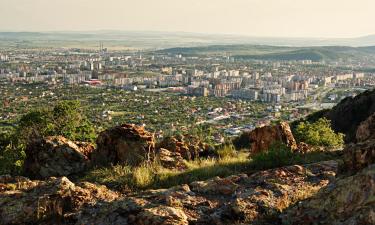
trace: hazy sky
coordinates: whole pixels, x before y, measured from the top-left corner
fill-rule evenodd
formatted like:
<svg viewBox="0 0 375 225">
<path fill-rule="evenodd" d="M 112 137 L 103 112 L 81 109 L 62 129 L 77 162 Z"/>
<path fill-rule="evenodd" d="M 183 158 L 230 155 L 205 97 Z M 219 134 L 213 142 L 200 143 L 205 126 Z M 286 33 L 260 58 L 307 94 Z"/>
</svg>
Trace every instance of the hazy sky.
<svg viewBox="0 0 375 225">
<path fill-rule="evenodd" d="M 183 31 L 188 32 L 211 33 L 244 34 L 254 36 L 301 37 L 353 37 L 371 34 L 375 34 L 375 0 L 0 0 L 0 30 L 7 31 L 99 30 L 105 29 L 118 30 Z"/>
</svg>

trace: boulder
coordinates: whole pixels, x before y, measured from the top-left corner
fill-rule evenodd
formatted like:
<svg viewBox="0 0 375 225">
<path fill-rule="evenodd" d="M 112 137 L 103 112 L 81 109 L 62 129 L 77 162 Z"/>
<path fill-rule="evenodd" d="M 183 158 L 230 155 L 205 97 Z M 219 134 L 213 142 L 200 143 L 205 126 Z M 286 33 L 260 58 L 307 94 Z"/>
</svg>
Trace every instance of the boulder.
<svg viewBox="0 0 375 225">
<path fill-rule="evenodd" d="M 50 178 L 45 181 L 33 181 L 23 177 L 0 176 L 0 190 L 0 224 L 38 224 L 43 221 L 50 221 L 45 224 L 64 224 L 68 222 L 71 214 L 80 211 L 84 205 L 85 207 L 103 202 L 113 201 L 119 197 L 117 193 L 110 191 L 105 186 L 98 186 L 88 183 L 83 183 L 77 186 L 65 177 L 55 178 Z"/>
<path fill-rule="evenodd" d="M 348 144 L 343 151 L 344 151 L 344 157 L 345 169 L 349 172 L 356 172 L 370 165 L 375 163 L 375 139 L 371 139 L 364 142 L 359 143 L 355 144 Z"/>
<path fill-rule="evenodd" d="M 146 161 L 150 161 L 154 158 L 155 150 L 154 135 L 146 130 L 142 127 L 131 124 L 125 124 L 123 125 L 114 127 L 104 131 L 98 136 L 97 141 L 97 149 L 93 152 L 92 157 L 92 161 L 96 164 L 125 164 L 129 165 L 136 166 Z"/>
<path fill-rule="evenodd" d="M 87 208 L 77 215 L 76 224 L 89 224 L 93 225 L 112 224 L 135 225 L 188 225 L 188 217 L 181 208 L 153 204 L 143 199 L 135 198 L 125 198 L 118 201 L 88 208 Z"/>
<path fill-rule="evenodd" d="M 187 166 L 185 162 L 180 153 L 176 152 L 172 152 L 166 149 L 162 148 L 160 149 L 159 149 L 157 153 L 157 157 L 162 166 L 166 168 L 171 169 L 183 170 L 187 169 Z"/>
<path fill-rule="evenodd" d="M 297 150 L 297 145 L 288 123 L 286 122 L 280 122 L 279 124 L 272 126 L 266 126 L 257 128 L 249 133 L 243 134 L 247 136 L 248 141 L 250 144 L 250 150 L 251 154 L 256 154 L 260 152 L 267 151 L 271 145 L 277 142 L 283 143 L 289 147 L 293 150 Z"/>
<path fill-rule="evenodd" d="M 167 137 L 165 138 L 156 145 L 156 148 L 159 149 L 163 148 L 169 150 L 169 151 L 179 153 L 184 159 L 188 160 L 192 160 L 201 157 L 207 157 L 213 155 L 214 151 L 212 147 L 207 144 L 203 143 L 199 138 L 189 135 L 185 135 L 187 136 L 171 137 Z"/>
<path fill-rule="evenodd" d="M 299 144 L 298 142 L 297 148 L 297 152 L 302 153 L 300 154 L 305 154 L 310 152 L 314 150 L 313 149 L 312 146 L 308 145 L 307 143 L 301 142 Z"/>
<path fill-rule="evenodd" d="M 83 143 L 81 142 L 77 144 L 61 136 L 53 136 L 35 140 L 28 144 L 25 151 L 26 153 L 26 158 L 24 164 L 24 170 L 27 175 L 34 178 L 45 178 L 53 176 L 66 176 L 79 173 L 85 170 L 90 164 L 90 160 L 91 154 L 94 149 L 94 146 L 88 143 Z"/>
<path fill-rule="evenodd" d="M 293 225 L 298 225 L 302 224 L 306 225 L 321 224 L 343 225 L 366 224 L 375 224 L 375 165 L 373 165 L 352 176 L 339 179 L 322 189 L 317 194 L 306 200 L 286 210 L 281 217 L 284 224 Z"/>
</svg>

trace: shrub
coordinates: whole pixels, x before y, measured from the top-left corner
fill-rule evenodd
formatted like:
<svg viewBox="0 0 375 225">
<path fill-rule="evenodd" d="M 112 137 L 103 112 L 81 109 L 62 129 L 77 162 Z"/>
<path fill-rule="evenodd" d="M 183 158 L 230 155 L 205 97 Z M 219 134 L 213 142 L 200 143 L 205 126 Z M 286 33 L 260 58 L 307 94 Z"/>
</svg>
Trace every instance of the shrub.
<svg viewBox="0 0 375 225">
<path fill-rule="evenodd" d="M 325 118 L 321 118 L 313 123 L 307 122 L 303 122 L 299 123 L 295 131 L 295 134 L 297 141 L 304 142 L 308 144 L 317 146 L 336 147 L 341 147 L 344 143 L 344 134 L 340 133 L 335 133 L 331 128 L 331 122 Z"/>
<path fill-rule="evenodd" d="M 11 144 L 3 148 L 0 154 L 0 175 L 3 174 L 11 174 L 18 175 L 22 174 L 23 170 L 23 162 L 26 157 L 23 146 L 14 146 Z"/>
<path fill-rule="evenodd" d="M 259 153 L 253 156 L 252 157 L 252 161 L 251 166 L 255 169 L 266 169 L 275 168 L 283 166 L 290 165 L 298 161 L 300 156 L 292 152 L 292 150 L 284 144 L 279 142 L 275 142 L 269 147 L 268 151 Z"/>
<path fill-rule="evenodd" d="M 34 110 L 22 116 L 18 123 L 17 128 L 5 134 L 0 134 L 0 174 L 10 173 L 11 174 L 19 174 L 22 172 L 23 162 L 25 158 L 25 147 L 29 142 L 30 140 L 41 137 L 61 135 L 74 141 L 86 141 L 93 142 L 96 137 L 96 133 L 94 127 L 83 115 L 80 110 L 80 105 L 79 101 L 61 101 L 55 105 L 55 107 L 51 109 Z"/>
<path fill-rule="evenodd" d="M 60 135 L 72 140 L 83 141 L 89 141 L 93 142 L 96 136 L 95 130 L 93 126 L 83 115 L 80 110 L 81 105 L 80 105 L 79 101 L 62 101 L 57 103 L 53 109 L 36 110 L 28 113 L 21 118 L 19 122 L 17 132 L 19 137 L 23 140 L 27 141 L 35 137 L 52 136 Z"/>
</svg>

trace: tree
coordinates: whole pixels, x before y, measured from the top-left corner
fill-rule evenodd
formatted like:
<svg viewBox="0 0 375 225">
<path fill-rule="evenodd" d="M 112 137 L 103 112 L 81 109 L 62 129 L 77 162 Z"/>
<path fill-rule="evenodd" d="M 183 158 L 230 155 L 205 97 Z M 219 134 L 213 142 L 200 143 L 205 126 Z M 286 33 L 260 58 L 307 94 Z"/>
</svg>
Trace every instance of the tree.
<svg viewBox="0 0 375 225">
<path fill-rule="evenodd" d="M 296 130 L 295 135 L 297 140 L 304 142 L 308 144 L 317 146 L 336 147 L 341 147 L 344 143 L 344 134 L 340 133 L 336 133 L 332 130 L 331 125 L 331 121 L 325 118 L 321 118 L 314 123 L 306 122 L 302 122 L 298 124 Z"/>
<path fill-rule="evenodd" d="M 21 118 L 18 125 L 17 131 L 19 138 L 27 143 L 30 139 L 47 136 L 55 136 L 60 135 L 75 141 L 94 141 L 96 135 L 94 127 L 85 117 L 80 110 L 81 106 L 79 101 L 61 101 L 55 105 L 53 109 L 36 110 L 28 113 Z"/>
<path fill-rule="evenodd" d="M 50 108 L 32 111 L 21 117 L 15 130 L 9 133 L 5 134 L 0 133 L 0 174 L 10 173 L 11 174 L 20 174 L 22 170 L 23 161 L 26 157 L 25 152 L 26 145 L 33 139 L 48 136 L 55 136 L 60 135 L 74 141 L 88 141 L 93 142 L 96 137 L 96 132 L 94 127 L 86 118 L 80 109 L 82 107 L 78 101 L 63 101 L 56 104 L 52 109 Z"/>
</svg>

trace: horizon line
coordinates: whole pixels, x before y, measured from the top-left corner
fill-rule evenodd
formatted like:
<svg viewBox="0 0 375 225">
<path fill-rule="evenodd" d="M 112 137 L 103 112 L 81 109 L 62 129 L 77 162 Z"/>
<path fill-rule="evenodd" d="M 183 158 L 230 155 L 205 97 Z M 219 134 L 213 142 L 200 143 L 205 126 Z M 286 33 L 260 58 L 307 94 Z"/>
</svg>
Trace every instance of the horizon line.
<svg viewBox="0 0 375 225">
<path fill-rule="evenodd" d="M 375 36 L 375 33 L 369 34 L 365 34 L 357 36 L 345 37 L 326 37 L 318 36 L 320 37 L 308 36 L 269 36 L 253 35 L 233 33 L 205 33 L 201 32 L 183 31 L 174 31 L 152 30 L 132 30 L 110 29 L 105 29 L 83 30 L 1 30 L 0 28 L 0 33 L 57 33 L 77 33 L 100 32 L 127 32 L 138 33 L 136 32 L 143 33 L 166 33 L 179 34 L 177 33 L 196 35 L 217 35 L 226 36 L 256 38 L 264 38 L 287 39 L 357 39 L 366 37 Z"/>
</svg>

